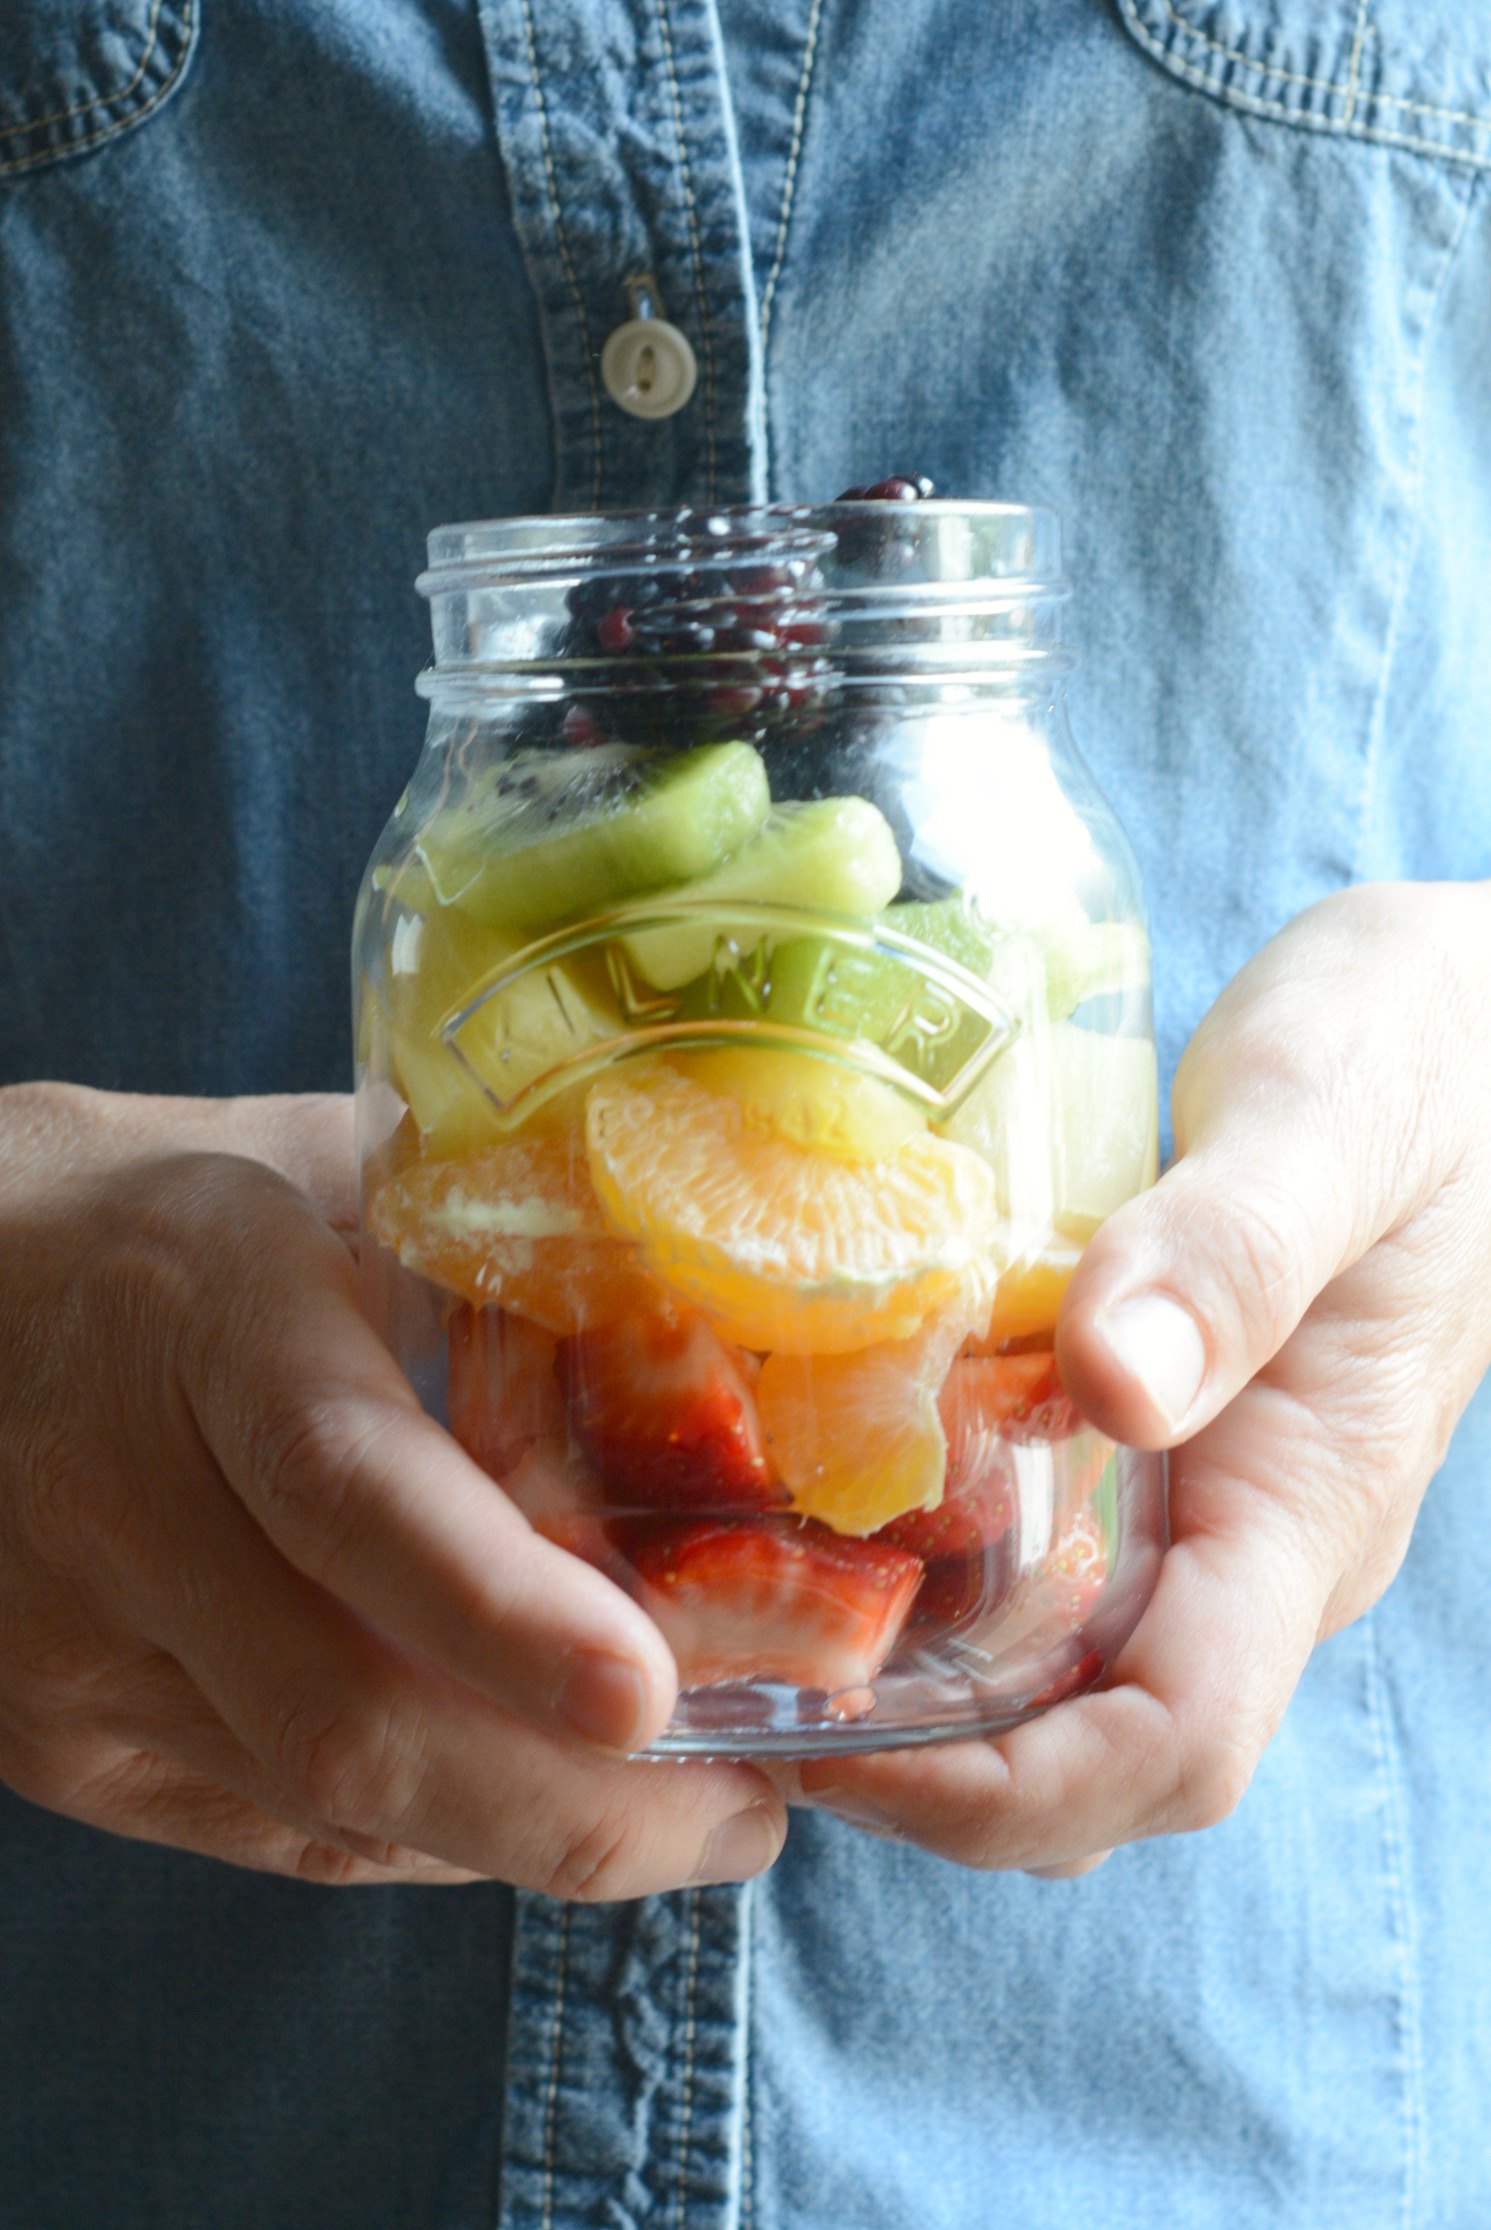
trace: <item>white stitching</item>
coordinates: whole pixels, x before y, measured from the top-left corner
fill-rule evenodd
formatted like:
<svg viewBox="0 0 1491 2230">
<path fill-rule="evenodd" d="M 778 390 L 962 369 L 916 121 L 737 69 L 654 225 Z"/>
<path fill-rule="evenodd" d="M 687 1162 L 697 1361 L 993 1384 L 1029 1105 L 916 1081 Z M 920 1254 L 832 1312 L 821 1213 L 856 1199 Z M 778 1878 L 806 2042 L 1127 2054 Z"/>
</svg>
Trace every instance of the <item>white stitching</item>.
<svg viewBox="0 0 1491 2230">
<path fill-rule="evenodd" d="M 762 293 L 760 324 L 763 356 L 768 335 L 774 294 L 783 264 L 798 167 L 823 0 L 812 0 L 804 52 L 792 123 L 790 144 L 772 264 Z"/>
<path fill-rule="evenodd" d="M 752 2098 L 752 2039 L 753 2003 L 750 1994 L 754 1951 L 757 1903 L 753 1884 L 743 1892 L 742 1953 L 748 1995 L 741 2042 L 742 2060 L 742 2140 L 740 2230 L 753 2230 L 756 2222 Z"/>
<path fill-rule="evenodd" d="M 1407 150 L 1484 168 L 1491 162 L 1491 157 L 1452 147 L 1441 141 L 1394 131 L 1382 126 L 1354 124 L 1349 132 L 1340 121 L 1289 109 L 1280 102 L 1249 94 L 1228 86 L 1223 97 L 1229 104 L 1274 120 L 1282 119 L 1295 127 L 1334 136 L 1355 136 L 1370 143 L 1401 147 Z M 1129 17 L 1136 38 L 1173 74 L 1214 95 L 1218 89 L 1212 74 L 1171 54 L 1130 12 Z M 1484 121 L 1467 116 L 1461 120 L 1475 124 L 1477 129 L 1491 129 L 1491 118 Z M 1453 112 L 1435 111 L 1444 116 Z"/>
<path fill-rule="evenodd" d="M 754 2204 L 754 2168 L 749 2059 L 744 2078 L 742 2110 L 742 2158 L 740 2230 L 754 2230 L 755 2215 Z"/>
<path fill-rule="evenodd" d="M 62 147 L 52 146 L 0 162 L 0 176 L 15 174 L 90 151 L 147 119 L 173 92 L 189 62 L 193 48 L 195 0 L 184 0 L 182 11 L 182 45 L 180 57 L 155 94 L 127 115 L 97 128 Z M 36 131 L 126 97 L 139 82 L 156 44 L 156 26 L 163 0 L 158 0 L 151 21 L 150 43 L 133 79 L 115 93 L 42 119 L 0 129 L 0 141 L 28 137 Z"/>
<path fill-rule="evenodd" d="M 163 0 L 154 0 L 146 32 L 146 44 L 140 61 L 132 77 L 121 87 L 109 94 L 101 94 L 90 100 L 39 118 L 29 118 L 19 125 L 5 127 L 0 133 L 0 137 L 9 137 L 44 129 L 127 97 L 142 80 L 157 41 L 158 24 Z"/>
<path fill-rule="evenodd" d="M 1348 87 L 1343 123 L 1349 126 L 1354 115 L 1359 86 L 1359 76 L 1366 25 L 1366 0 L 1358 0 L 1358 5 L 1349 64 Z"/>
<path fill-rule="evenodd" d="M 553 2230 L 554 2146 L 561 2059 L 562 2031 L 571 1907 L 567 1904 L 561 1907 L 559 1926 L 560 1931 L 555 1982 L 554 2012 L 550 2042 L 551 2066 L 549 2083 L 546 2090 L 541 2230 Z"/>
<path fill-rule="evenodd" d="M 1368 719 L 1361 781 L 1357 804 L 1353 869 L 1356 880 L 1362 876 L 1368 837 L 1368 823 L 1385 731 L 1387 697 L 1421 528 L 1424 485 L 1423 420 L 1428 357 L 1440 308 L 1476 205 L 1477 180 L 1470 181 L 1461 218 L 1447 247 L 1425 312 L 1411 402 L 1410 489 L 1408 523 L 1391 600 L 1378 675 Z"/>
<path fill-rule="evenodd" d="M 703 262 L 696 207 L 684 131 L 682 104 L 674 57 L 667 0 L 655 0 L 672 104 L 676 143 L 689 232 L 704 361 L 706 437 L 706 482 L 708 502 L 716 500 L 717 456 L 715 416 L 715 384 L 712 330 L 704 279 Z"/>
<path fill-rule="evenodd" d="M 691 2131 L 693 2074 L 696 2028 L 696 1992 L 700 1945 L 700 1916 L 702 1892 L 696 1889 L 691 1895 L 690 1944 L 685 1999 L 684 2057 L 678 2163 L 674 2216 L 675 2230 L 687 2230 L 687 2169 Z"/>
<path fill-rule="evenodd" d="M 1327 80 L 1284 69 L 1255 59 L 1239 48 L 1229 46 L 1210 37 L 1177 11 L 1170 0 L 1161 0 L 1172 25 L 1185 36 L 1266 80 L 1270 78 L 1334 94 L 1344 94 L 1349 88 L 1336 80 Z M 1419 115 L 1468 125 L 1478 130 L 1491 130 L 1491 115 L 1436 106 L 1383 92 L 1374 92 L 1371 104 L 1393 107 Z M 1124 9 L 1137 35 L 1159 56 L 1167 51 L 1134 13 L 1139 0 L 1123 0 Z M 1261 109 L 1295 116 L 1280 103 L 1258 99 Z M 1370 130 L 1386 140 L 1395 140 L 1401 137 L 1369 126 L 1360 126 L 1362 132 Z M 1426 152 L 1455 153 L 1436 142 L 1424 142 Z M 1198 75 L 1198 81 L 1209 85 L 1211 81 Z M 1303 123 L 1311 120 L 1300 115 L 1297 120 Z M 1323 123 L 1319 128 L 1341 128 Z M 1187 67 L 1177 61 L 1176 68 Z"/>
<path fill-rule="evenodd" d="M 1403 1859 L 1401 1823 L 1402 1793 L 1393 1753 L 1395 1746 L 1382 1692 L 1377 1607 L 1366 1618 L 1368 1707 L 1383 1800 L 1383 1857 L 1385 1881 L 1398 1953 L 1399 2045 L 1403 2078 L 1402 2126 L 1403 2150 L 1402 2230 L 1413 2230 L 1423 2154 L 1424 2125 L 1422 2052 L 1417 2000 L 1417 1930 Z"/>
<path fill-rule="evenodd" d="M 536 35 L 530 0 L 522 0 L 529 68 L 538 111 L 543 158 L 556 239 L 578 317 L 590 396 L 593 465 L 591 509 L 600 509 L 602 440 L 600 400 L 584 298 L 569 248 L 562 216 L 547 113 L 536 48 Z"/>
</svg>

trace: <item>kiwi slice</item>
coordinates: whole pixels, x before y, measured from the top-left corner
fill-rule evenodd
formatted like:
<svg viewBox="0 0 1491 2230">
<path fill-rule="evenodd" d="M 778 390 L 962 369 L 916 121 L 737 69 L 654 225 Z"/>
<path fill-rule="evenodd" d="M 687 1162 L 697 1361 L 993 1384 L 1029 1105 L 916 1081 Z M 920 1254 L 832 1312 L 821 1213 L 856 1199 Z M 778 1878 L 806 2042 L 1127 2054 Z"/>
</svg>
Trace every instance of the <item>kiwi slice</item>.
<svg viewBox="0 0 1491 2230">
<path fill-rule="evenodd" d="M 731 903 L 772 904 L 872 919 L 894 896 L 901 883 L 902 864 L 892 831 L 877 806 L 852 795 L 775 806 L 741 849 L 711 873 L 669 893 L 667 899 L 698 911 L 698 920 L 682 920 L 626 938 L 629 957 L 649 982 L 661 990 L 679 989 L 704 973 L 722 933 L 753 943 L 770 924 L 754 925 L 750 916 L 730 918 Z"/>
<path fill-rule="evenodd" d="M 951 1082 L 989 1039 L 992 1024 L 970 1007 L 960 1011 L 914 963 L 887 945 L 862 945 L 826 936 L 801 935 L 751 949 L 743 939 L 739 966 L 710 968 L 684 989 L 679 1003 L 685 1019 L 745 1021 L 800 1027 L 875 1045 L 939 1090 Z M 892 905 L 864 923 L 867 931 L 883 925 L 915 940 L 985 980 L 996 935 L 960 898 Z"/>
<path fill-rule="evenodd" d="M 432 823 L 418 849 L 439 897 L 486 927 L 537 934 L 654 889 L 706 876 L 750 837 L 767 816 L 770 798 L 764 763 L 752 746 L 737 742 L 705 746 L 663 759 L 630 752 L 554 754 L 497 768 L 492 784 Z"/>
</svg>

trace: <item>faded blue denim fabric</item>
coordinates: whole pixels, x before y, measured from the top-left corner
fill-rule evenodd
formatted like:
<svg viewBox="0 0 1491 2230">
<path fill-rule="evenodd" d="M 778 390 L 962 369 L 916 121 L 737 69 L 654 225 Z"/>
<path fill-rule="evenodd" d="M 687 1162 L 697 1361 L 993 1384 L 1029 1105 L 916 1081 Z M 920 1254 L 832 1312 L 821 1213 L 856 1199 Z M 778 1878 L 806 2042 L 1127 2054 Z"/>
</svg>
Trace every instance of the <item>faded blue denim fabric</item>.
<svg viewBox="0 0 1491 2230">
<path fill-rule="evenodd" d="M 890 468 L 931 470 L 946 492 L 1054 502 L 1067 518 L 1078 735 L 1132 834 L 1150 889 L 1165 1065 L 1229 974 L 1300 905 L 1357 877 L 1491 874 L 1491 217 L 1491 18 L 1470 0 L 440 0 L 200 0 L 0 0 L 0 1071 L 174 1091 L 338 1085 L 348 1073 L 344 944 L 359 867 L 416 754 L 425 619 L 409 588 L 432 522 L 567 504 L 821 496 Z M 1491 2217 L 1491 1907 L 1487 1900 L 1491 1405 L 1482 1391 L 1430 1496 L 1403 1571 L 1375 1613 L 1321 1648 L 1243 1806 L 1207 1835 L 1134 1847 L 1077 1885 L 978 1877 L 807 1817 L 764 1882 L 604 1909 L 487 1889 L 333 1895 L 114 1842 L 4 1799 L 0 1826 L 0 2224 L 20 2230 L 435 2225 L 438 2230 L 1041 2230 L 1170 2222 L 1231 2230 L 1484 2230 Z M 606 399 L 594 357 L 644 271 L 699 355 L 700 390 L 678 418 L 644 426 Z"/>
</svg>

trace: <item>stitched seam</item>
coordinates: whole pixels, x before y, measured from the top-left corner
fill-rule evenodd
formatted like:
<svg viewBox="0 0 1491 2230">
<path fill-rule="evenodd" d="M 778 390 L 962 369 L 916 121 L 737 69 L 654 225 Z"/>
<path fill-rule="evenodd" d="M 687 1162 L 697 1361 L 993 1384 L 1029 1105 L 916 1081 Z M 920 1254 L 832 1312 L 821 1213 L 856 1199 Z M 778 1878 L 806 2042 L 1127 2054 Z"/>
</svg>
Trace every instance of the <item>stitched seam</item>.
<svg viewBox="0 0 1491 2230">
<path fill-rule="evenodd" d="M 557 243 L 579 323 L 590 398 L 591 440 L 593 463 L 591 509 L 600 508 L 602 439 L 600 401 L 584 298 L 570 251 L 562 216 L 546 104 L 541 81 L 531 0 L 522 0 L 527 55 L 539 119 L 544 168 Z"/>
<path fill-rule="evenodd" d="M 748 1993 L 742 2037 L 742 2144 L 740 2230 L 755 2230 L 755 2195 L 752 2099 L 753 2057 L 752 2053 L 753 1995 L 750 1990 L 755 1943 L 757 1903 L 752 1884 L 745 1892 L 742 1955 L 744 1959 Z"/>
<path fill-rule="evenodd" d="M 1365 142 L 1403 148 L 1410 151 L 1486 169 L 1491 157 L 1450 146 L 1443 141 L 1394 131 L 1385 127 L 1356 123 L 1347 131 L 1340 121 L 1288 109 L 1280 102 L 1249 94 L 1228 86 L 1222 96 L 1230 105 L 1275 120 L 1283 120 L 1294 128 L 1313 130 L 1329 136 L 1354 136 Z M 1214 80 L 1206 71 L 1168 52 L 1136 21 L 1133 26 L 1137 38 L 1173 74 L 1211 94 L 1219 92 Z M 1491 122 L 1465 117 L 1479 129 L 1491 129 Z"/>
<path fill-rule="evenodd" d="M 788 158 L 772 262 L 762 294 L 760 325 L 763 353 L 767 340 L 775 291 L 783 264 L 801 148 L 804 136 L 807 105 L 813 71 L 823 0 L 812 0 L 802 65 L 793 116 Z"/>
<path fill-rule="evenodd" d="M 681 180 L 690 240 L 705 373 L 706 481 L 708 501 L 714 502 L 717 477 L 715 408 L 715 374 L 712 330 L 705 284 L 698 216 L 684 132 L 683 111 L 672 42 L 668 0 L 657 0 L 657 13 L 671 100 Z"/>
<path fill-rule="evenodd" d="M 1414 377 L 1411 409 L 1409 517 L 1398 561 L 1382 655 L 1368 721 L 1362 778 L 1358 804 L 1354 872 L 1359 880 L 1363 872 L 1370 811 L 1385 732 L 1387 695 L 1422 523 L 1424 476 L 1422 426 L 1429 351 L 1440 308 L 1475 208 L 1477 181 L 1471 180 L 1458 226 L 1446 249 L 1426 310 Z"/>
<path fill-rule="evenodd" d="M 96 127 L 63 147 L 51 146 L 0 162 L 0 176 L 15 174 L 87 152 L 145 121 L 173 92 L 189 63 L 193 46 L 195 0 L 185 0 L 182 13 L 183 32 L 181 54 L 172 70 L 154 94 L 126 116 Z M 55 117 L 0 132 L 0 140 L 28 135 L 47 124 L 59 121 L 63 118 Z M 124 98 L 142 75 L 152 49 L 148 49 L 139 71 L 125 88 L 109 97 L 111 101 Z M 83 114 L 82 107 L 65 114 Z M 84 106 L 104 105 L 99 101 Z"/>
<path fill-rule="evenodd" d="M 788 157 L 772 263 L 763 289 L 759 321 L 761 356 L 761 437 L 766 470 L 770 473 L 771 436 L 768 349 L 769 334 L 774 295 L 784 260 L 790 219 L 795 197 L 795 186 L 814 66 L 822 0 L 812 0 L 794 109 Z"/>
<path fill-rule="evenodd" d="M 541 2230 L 553 2230 L 554 2158 L 561 2057 L 562 2035 L 571 1908 L 566 1904 L 561 1908 L 559 1945 L 556 1965 L 554 2011 L 550 2040 L 551 2065 L 549 2082 L 546 2088 Z"/>
<path fill-rule="evenodd" d="M 689 1955 L 685 1995 L 684 2052 L 678 2161 L 674 2215 L 675 2230 L 687 2230 L 687 2174 L 691 2131 L 696 2022 L 696 1998 L 701 1932 L 700 1920 L 702 1892 L 696 1889 L 691 1896 Z"/>
<path fill-rule="evenodd" d="M 1343 121 L 1348 127 L 1353 119 L 1358 94 L 1360 66 L 1366 23 L 1366 0 L 1358 0 L 1358 4 L 1349 63 L 1348 89 Z"/>
<path fill-rule="evenodd" d="M 159 16 L 163 0 L 154 0 L 146 32 L 146 44 L 140 61 L 132 77 L 121 87 L 109 94 L 101 94 L 89 101 L 73 105 L 62 111 L 27 120 L 24 124 L 6 130 L 1 136 L 44 129 L 128 97 L 142 80 L 157 41 Z"/>
<path fill-rule="evenodd" d="M 1162 0 L 1166 14 L 1175 29 L 1213 52 L 1248 69 L 1256 75 L 1335 94 L 1344 94 L 1349 88 L 1338 81 L 1318 78 L 1258 61 L 1243 50 L 1215 40 L 1180 15 L 1169 0 Z M 1419 115 L 1467 124 L 1479 130 L 1491 129 L 1491 116 L 1419 102 L 1378 91 L 1372 97 L 1374 104 L 1390 106 Z M 1158 55 L 1164 52 L 1157 39 L 1130 13 L 1136 32 Z M 1283 103 L 1270 102 L 1263 105 L 1283 113 Z M 1130 12 L 1137 0 L 1125 0 Z"/>
<path fill-rule="evenodd" d="M 1403 1857 L 1402 1792 L 1396 1762 L 1393 1735 L 1382 1684 L 1379 1645 L 1379 1622 L 1375 1609 L 1367 1618 L 1369 1708 L 1380 1784 L 1383 1792 L 1383 1851 L 1384 1877 L 1399 1956 L 1398 2037 L 1403 2086 L 1401 2116 L 1403 2147 L 1402 2230 L 1413 2230 L 1423 2158 L 1424 2115 L 1422 2054 L 1417 2002 L 1417 1934 Z"/>
</svg>

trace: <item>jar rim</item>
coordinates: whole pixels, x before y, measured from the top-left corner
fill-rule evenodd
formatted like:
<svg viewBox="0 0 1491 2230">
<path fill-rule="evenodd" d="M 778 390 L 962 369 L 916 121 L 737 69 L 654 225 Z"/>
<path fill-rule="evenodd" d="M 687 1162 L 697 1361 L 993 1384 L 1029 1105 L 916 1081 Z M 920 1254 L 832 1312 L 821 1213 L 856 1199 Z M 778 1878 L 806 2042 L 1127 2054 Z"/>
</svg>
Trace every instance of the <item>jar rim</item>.
<svg viewBox="0 0 1491 2230">
<path fill-rule="evenodd" d="M 721 561 L 746 559 L 769 546 L 777 554 L 810 556 L 831 550 L 844 526 L 894 523 L 897 535 L 919 545 L 961 522 L 976 530 L 979 570 L 961 575 L 962 581 L 1021 581 L 1043 594 L 1063 595 L 1060 513 L 1048 505 L 931 497 L 904 504 L 865 499 L 821 504 L 775 503 L 709 507 L 653 506 L 521 516 L 440 524 L 427 537 L 428 565 L 414 585 L 428 599 L 481 577 L 530 578 L 603 562 L 666 563 L 670 550 L 685 549 L 698 558 L 710 551 Z"/>
</svg>

